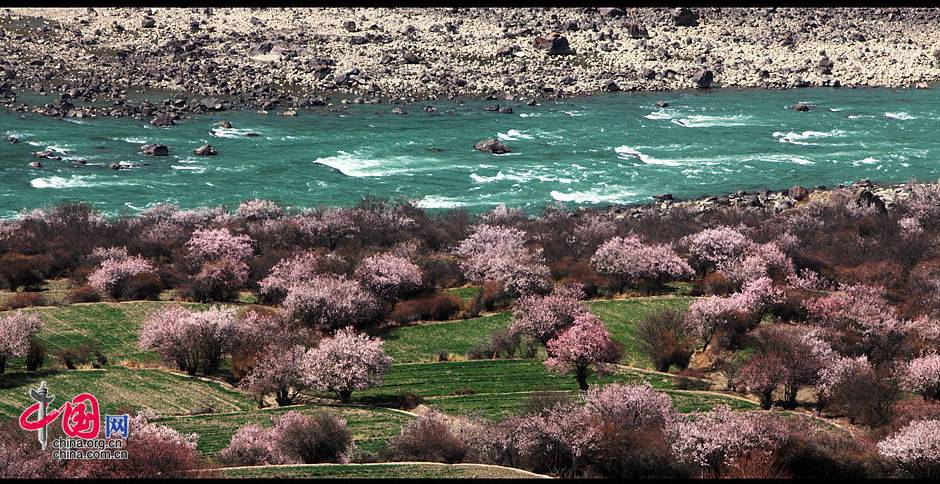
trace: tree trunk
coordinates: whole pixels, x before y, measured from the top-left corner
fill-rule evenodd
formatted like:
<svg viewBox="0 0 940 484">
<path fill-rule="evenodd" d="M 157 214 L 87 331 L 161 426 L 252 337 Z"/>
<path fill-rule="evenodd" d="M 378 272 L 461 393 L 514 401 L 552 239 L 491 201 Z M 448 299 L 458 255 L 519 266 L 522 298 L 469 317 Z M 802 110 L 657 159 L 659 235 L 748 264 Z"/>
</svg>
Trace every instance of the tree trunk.
<svg viewBox="0 0 940 484">
<path fill-rule="evenodd" d="M 5 372 L 6 360 L 6 356 L 4 355 L 0 355 L 0 374 L 2 374 Z"/>
<path fill-rule="evenodd" d="M 349 403 L 350 401 L 351 394 L 351 390 L 342 390 L 344 391 L 339 391 L 338 393 L 340 397 L 341 403 Z"/>
<path fill-rule="evenodd" d="M 576 378 L 579 385 L 581 391 L 588 391 L 588 385 L 586 381 L 587 375 L 587 368 L 578 367 L 576 374 Z"/>
</svg>

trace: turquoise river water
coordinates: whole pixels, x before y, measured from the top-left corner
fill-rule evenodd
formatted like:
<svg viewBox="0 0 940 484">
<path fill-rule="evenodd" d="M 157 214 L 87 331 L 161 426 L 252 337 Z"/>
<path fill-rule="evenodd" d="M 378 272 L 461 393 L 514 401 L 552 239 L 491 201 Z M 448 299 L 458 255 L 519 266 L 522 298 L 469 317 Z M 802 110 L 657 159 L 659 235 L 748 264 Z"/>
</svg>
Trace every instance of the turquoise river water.
<svg viewBox="0 0 940 484">
<path fill-rule="evenodd" d="M 159 128 L 132 118 L 63 119 L 0 111 L 0 134 L 19 137 L 19 144 L 0 143 L 0 218 L 12 217 L 19 211 L 66 200 L 91 202 L 105 213 L 136 212 L 159 203 L 174 203 L 183 208 L 236 204 L 247 198 L 272 198 L 289 206 L 352 205 L 365 195 L 410 199 L 429 209 L 460 207 L 479 213 L 501 203 L 535 212 L 556 200 L 572 206 L 646 202 L 651 195 L 670 191 L 677 199 L 755 189 L 838 184 L 866 178 L 882 182 L 938 179 L 940 166 L 940 89 L 920 90 L 806 88 L 797 90 L 710 90 L 705 92 L 615 93 L 562 101 L 544 101 L 539 108 L 513 102 L 514 114 L 485 113 L 482 106 L 496 102 L 434 102 L 437 112 L 423 112 L 424 103 L 405 107 L 406 115 L 391 114 L 392 105 L 350 105 L 344 114 L 313 108 L 291 118 L 239 109 L 181 119 L 175 127 Z M 511 148 L 511 154 L 496 156 L 474 151 L 475 142 L 496 136 Z M 159 141 L 171 147 L 170 156 L 149 158 L 139 152 L 140 145 Z M 41 160 L 43 168 L 30 168 L 31 152 L 48 149 L 62 153 L 63 161 Z M 205 143 L 211 143 L 220 154 L 212 157 L 193 156 L 192 150 Z M 798 101 L 818 104 L 811 112 L 797 112 L 787 108 Z M 225 119 L 232 123 L 233 129 L 214 128 L 215 122 Z M 130 167 L 119 171 L 108 169 L 110 162 Z M 656 107 L 658 99 L 671 103 L 667 108 Z M 88 164 L 70 163 L 67 159 L 84 159 Z"/>
</svg>

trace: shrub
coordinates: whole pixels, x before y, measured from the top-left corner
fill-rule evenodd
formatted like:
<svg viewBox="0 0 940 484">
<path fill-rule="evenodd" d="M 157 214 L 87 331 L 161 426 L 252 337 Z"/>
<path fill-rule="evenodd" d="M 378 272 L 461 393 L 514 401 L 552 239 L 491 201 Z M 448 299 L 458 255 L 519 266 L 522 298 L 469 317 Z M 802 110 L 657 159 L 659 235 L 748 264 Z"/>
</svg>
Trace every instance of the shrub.
<svg viewBox="0 0 940 484">
<path fill-rule="evenodd" d="M 472 360 L 477 360 L 492 359 L 495 355 L 493 349 L 486 343 L 481 341 L 469 350 L 466 352 L 467 359 Z"/>
<path fill-rule="evenodd" d="M 5 303 L 3 310 L 12 310 L 36 306 L 42 306 L 47 305 L 42 293 L 32 292 L 21 292 L 13 294 Z"/>
<path fill-rule="evenodd" d="M 703 380 L 704 374 L 687 368 L 679 371 L 673 378 L 673 383 L 678 389 L 685 390 L 707 390 L 711 384 L 707 380 Z"/>
<path fill-rule="evenodd" d="M 466 388 L 464 389 L 459 389 L 454 391 L 452 395 L 457 396 L 471 395 L 475 394 L 474 390 L 471 388 Z"/>
<path fill-rule="evenodd" d="M 96 289 L 89 285 L 75 286 L 69 293 L 68 299 L 71 303 L 94 302 L 99 302 L 101 298 L 99 293 Z"/>
<path fill-rule="evenodd" d="M 358 328 L 362 328 L 377 321 L 383 312 L 383 304 L 370 293 L 364 290 L 359 283 L 341 276 L 317 276 L 307 284 L 291 287 L 283 303 L 283 310 L 288 318 L 309 327 L 327 331 L 349 325 Z"/>
<path fill-rule="evenodd" d="M 513 358 L 521 345 L 521 337 L 518 333 L 514 333 L 508 328 L 503 328 L 494 331 L 490 335 L 490 349 L 496 354 L 503 354 L 508 358 Z"/>
<path fill-rule="evenodd" d="M 616 237 L 606 242 L 598 248 L 591 260 L 591 264 L 599 273 L 618 277 L 621 282 L 621 289 L 629 280 L 639 280 L 651 282 L 657 287 L 666 282 L 691 277 L 694 273 L 690 266 L 671 249 L 670 245 L 647 245 L 642 243 L 639 237 L 634 235 L 629 237 Z"/>
<path fill-rule="evenodd" d="M 0 257 L 0 287 L 13 291 L 21 287 L 27 289 L 32 288 L 40 284 L 43 280 L 43 276 L 40 265 L 41 259 L 36 257 L 27 256 L 17 253 L 9 252 Z"/>
<path fill-rule="evenodd" d="M 249 236 L 232 234 L 228 229 L 197 229 L 186 244 L 190 260 L 198 266 L 209 261 L 218 261 L 226 257 L 237 261 L 243 261 L 251 257 L 253 250 L 251 246 L 252 241 Z"/>
<path fill-rule="evenodd" d="M 400 391 L 396 396 L 394 407 L 395 408 L 407 411 L 415 408 L 423 403 L 424 398 L 409 392 Z"/>
<path fill-rule="evenodd" d="M 292 461 L 308 464 L 324 462 L 344 462 L 347 458 L 347 453 L 352 445 L 352 434 L 348 429 L 345 420 L 337 417 L 325 411 L 321 410 L 309 415 L 305 415 L 292 411 L 288 412 L 280 417 L 274 427 L 273 432 L 278 450 Z"/>
<path fill-rule="evenodd" d="M 145 273 L 155 273 L 156 269 L 150 262 L 140 257 L 128 257 L 121 259 L 108 258 L 101 262 L 96 270 L 91 273 L 88 278 L 88 284 L 103 294 L 116 298 L 121 296 L 124 284 L 134 276 Z"/>
<path fill-rule="evenodd" d="M 162 289 L 162 285 L 160 279 L 156 274 L 150 273 L 141 273 L 130 277 L 121 284 L 120 297 L 126 300 L 159 300 Z"/>
<path fill-rule="evenodd" d="M 395 461 L 423 461 L 453 463 L 461 463 L 468 451 L 467 445 L 452 433 L 443 415 L 432 410 L 425 413 L 402 428 L 400 436 L 392 439 L 387 448 L 383 449 L 384 458 Z"/>
<path fill-rule="evenodd" d="M 280 304 L 287 295 L 289 288 L 293 285 L 300 285 L 311 282 L 320 274 L 324 272 L 324 262 L 322 258 L 311 252 L 306 252 L 281 260 L 274 265 L 267 276 L 259 284 L 259 293 L 261 301 L 272 304 Z"/>
<path fill-rule="evenodd" d="M 219 452 L 219 460 L 224 464 L 230 466 L 248 466 L 275 465 L 288 463 L 289 459 L 280 452 L 270 430 L 264 429 L 255 423 L 249 422 L 238 429 L 231 439 L 228 447 Z"/>
<path fill-rule="evenodd" d="M 29 340 L 29 346 L 26 355 L 25 360 L 27 371 L 34 371 L 43 366 L 47 352 L 45 346 L 37 339 L 32 336 Z"/>
<path fill-rule="evenodd" d="M 685 334 L 684 325 L 684 313 L 680 310 L 669 307 L 664 307 L 644 314 L 637 326 L 636 338 L 639 349 L 647 354 L 656 369 L 663 372 L 669 371 L 670 366 L 675 365 L 681 369 L 688 367 L 693 350 L 694 340 Z"/>
<path fill-rule="evenodd" d="M 903 365 L 900 372 L 900 380 L 901 386 L 904 390 L 919 394 L 926 398 L 931 398 L 935 400 L 940 400 L 940 354 L 932 353 L 911 360 Z"/>
<path fill-rule="evenodd" d="M 55 351 L 55 355 L 59 361 L 67 367 L 67 369 L 72 370 L 76 369 L 76 365 L 87 364 L 89 360 L 88 354 L 77 349 L 73 348 L 60 348 Z"/>
<path fill-rule="evenodd" d="M 569 394 L 561 392 L 545 391 L 536 391 L 524 400 L 520 414 L 524 416 L 533 415 L 547 416 L 553 408 L 559 405 L 565 406 L 573 404 L 574 400 Z"/>
<path fill-rule="evenodd" d="M 152 311 L 142 325 L 140 335 L 139 348 L 143 350 L 155 349 L 165 362 L 174 364 L 181 370 L 193 375 L 200 369 L 206 374 L 212 374 L 218 369 L 223 355 L 230 352 L 236 341 L 237 328 L 234 308 L 213 307 L 205 311 L 192 311 L 179 306 Z"/>
<path fill-rule="evenodd" d="M 197 274 L 193 278 L 193 287 L 195 294 L 195 299 L 201 302 L 212 300 L 217 301 L 230 301 L 238 298 L 238 290 L 245 286 L 249 277 L 249 269 L 246 263 L 226 256 L 216 260 L 206 261 Z"/>
<path fill-rule="evenodd" d="M 53 479 L 65 477 L 65 461 L 52 458 L 52 453 L 41 448 L 33 432 L 22 429 L 13 419 L 0 428 L 0 479 Z"/>
<path fill-rule="evenodd" d="M 928 479 L 940 476 L 940 420 L 922 420 L 911 423 L 894 434 L 878 443 L 879 452 L 887 458 L 891 460 L 908 476 L 920 479 Z"/>
<path fill-rule="evenodd" d="M 488 281 L 482 285 L 481 291 L 475 298 L 480 306 L 488 311 L 494 311 L 509 307 L 512 301 L 512 295 L 504 288 L 503 284 L 497 281 Z"/>
<path fill-rule="evenodd" d="M 422 298 L 398 302 L 393 309 L 389 316 L 392 321 L 402 324 L 418 321 L 437 321 L 450 319 L 460 310 L 460 298 L 451 294 L 439 294 Z"/>
</svg>

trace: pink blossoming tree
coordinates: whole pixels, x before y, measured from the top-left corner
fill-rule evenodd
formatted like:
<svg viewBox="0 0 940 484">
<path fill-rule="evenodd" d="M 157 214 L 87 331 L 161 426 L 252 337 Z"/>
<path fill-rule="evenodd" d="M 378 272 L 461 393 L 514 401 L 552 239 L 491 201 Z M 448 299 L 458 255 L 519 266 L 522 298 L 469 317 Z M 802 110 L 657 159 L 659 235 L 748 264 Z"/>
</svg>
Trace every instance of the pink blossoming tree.
<svg viewBox="0 0 940 484">
<path fill-rule="evenodd" d="M 349 403 L 352 391 L 365 389 L 381 384 L 385 373 L 391 367 L 392 359 L 386 356 L 382 348 L 383 343 L 381 339 L 354 332 L 351 326 L 337 331 L 333 337 L 321 340 L 317 347 L 308 351 L 303 359 L 301 368 L 304 382 L 317 391 L 332 392 L 338 395 L 342 403 Z"/>
<path fill-rule="evenodd" d="M 240 261 L 246 260 L 252 256 L 253 250 L 251 245 L 252 241 L 249 236 L 232 234 L 227 228 L 220 229 L 199 229 L 193 232 L 191 239 L 186 244 L 190 258 L 197 266 L 209 261 L 216 261 L 226 257 Z"/>
<path fill-rule="evenodd" d="M 380 297 L 388 301 L 394 301 L 413 294 L 420 289 L 422 282 L 422 273 L 419 267 L 407 259 L 386 253 L 373 256 L 363 259 L 355 269 L 354 275 L 364 286 Z"/>
<path fill-rule="evenodd" d="M 462 259 L 460 264 L 466 278 L 475 282 L 497 281 L 502 283 L 510 294 L 519 295 L 542 292 L 550 288 L 548 268 L 545 264 L 541 249 L 531 252 L 525 246 L 525 232 L 517 229 L 483 224 L 476 226 L 471 234 L 459 244 L 455 252 Z"/>
<path fill-rule="evenodd" d="M 549 356 L 545 363 L 548 368 L 558 373 L 565 374 L 573 372 L 581 390 L 588 391 L 587 379 L 589 372 L 593 369 L 600 374 L 606 373 L 606 364 L 619 362 L 622 357 L 622 352 L 612 340 L 610 334 L 597 317 L 588 313 L 575 318 L 573 325 L 547 344 Z"/>
<path fill-rule="evenodd" d="M 571 326 L 578 317 L 588 313 L 588 306 L 583 302 L 584 294 L 580 286 L 574 285 L 561 285 L 555 287 L 552 293 L 545 295 L 527 295 L 519 298 L 508 329 L 514 334 L 525 334 L 533 337 L 544 345 L 557 336 L 559 332 Z"/>
<path fill-rule="evenodd" d="M 899 378 L 902 388 L 908 391 L 920 394 L 925 398 L 931 398 L 936 400 L 940 400 L 940 354 L 934 353 L 930 353 L 914 359 L 902 365 L 900 372 Z"/>
<path fill-rule="evenodd" d="M 306 386 L 302 377 L 301 366 L 306 350 L 303 346 L 297 345 L 286 349 L 279 346 L 271 345 L 258 358 L 259 362 L 242 381 L 239 386 L 257 398 L 260 407 L 262 407 L 265 395 L 273 394 L 276 402 L 279 406 L 291 405 Z"/>
<path fill-rule="evenodd" d="M 282 304 L 285 314 L 289 319 L 310 327 L 326 331 L 348 325 L 360 328 L 375 321 L 383 312 L 383 304 L 356 281 L 348 279 L 344 276 L 323 276 L 314 277 L 304 284 L 291 286 Z"/>
<path fill-rule="evenodd" d="M 181 370 L 193 375 L 201 368 L 204 374 L 212 374 L 218 369 L 223 355 L 231 351 L 237 338 L 237 328 L 234 308 L 224 308 L 215 306 L 205 311 L 191 310 L 178 306 L 153 311 L 142 324 L 140 335 L 139 348 L 143 350 L 155 349 L 167 364 L 173 363 Z"/>
<path fill-rule="evenodd" d="M 911 477 L 922 479 L 927 479 L 940 477 L 940 420 L 921 420 L 912 422 L 889 437 L 878 443 L 878 449 L 881 454 L 894 462 L 897 466 Z"/>
<path fill-rule="evenodd" d="M 322 257 L 312 252 L 304 252 L 281 260 L 272 268 L 267 277 L 259 282 L 259 293 L 264 301 L 274 304 L 280 304 L 287 295 L 290 286 L 308 284 L 323 272 Z"/>
<path fill-rule="evenodd" d="M 706 272 L 715 269 L 721 264 L 739 255 L 750 246 L 751 242 L 746 235 L 735 229 L 727 226 L 720 226 L 713 229 L 707 229 L 689 236 L 685 239 L 688 245 L 694 264 Z"/>
<path fill-rule="evenodd" d="M 7 359 L 13 357 L 23 357 L 28 350 L 30 337 L 42 329 L 42 324 L 36 315 L 23 312 L 19 310 L 14 313 L 0 315 L 0 374 L 4 373 Z"/>
<path fill-rule="evenodd" d="M 637 235 L 626 237 L 615 237 L 602 244 L 591 259 L 591 264 L 598 273 L 617 277 L 620 281 L 621 290 L 628 281 L 643 280 L 659 285 L 672 280 L 679 280 L 693 276 L 694 272 L 688 264 L 674 252 L 670 246 L 662 244 L 650 245 L 643 244 Z"/>
<path fill-rule="evenodd" d="M 104 249 L 100 248 L 93 252 L 92 257 L 101 259 L 100 265 L 88 276 L 88 284 L 100 292 L 115 297 L 120 297 L 123 285 L 132 277 L 142 274 L 156 274 L 156 268 L 148 261 L 138 256 L 129 256 L 124 248 L 116 248 Z"/>
</svg>

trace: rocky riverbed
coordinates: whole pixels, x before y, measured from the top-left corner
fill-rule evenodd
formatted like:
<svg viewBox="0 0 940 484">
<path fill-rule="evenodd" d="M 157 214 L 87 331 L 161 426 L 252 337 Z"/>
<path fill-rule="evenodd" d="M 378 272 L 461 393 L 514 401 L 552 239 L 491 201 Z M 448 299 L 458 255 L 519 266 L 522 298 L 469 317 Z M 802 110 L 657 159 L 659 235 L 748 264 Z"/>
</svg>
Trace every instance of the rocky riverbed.
<svg viewBox="0 0 940 484">
<path fill-rule="evenodd" d="M 940 78 L 940 9 L 730 8 L 675 9 L 653 8 L 478 9 L 474 8 L 402 9 L 360 8 L 294 9 L 179 8 L 55 9 L 14 8 L 0 10 L 0 102 L 17 107 L 17 93 L 35 90 L 55 97 L 38 111 L 55 115 L 144 115 L 221 110 L 237 104 L 264 110 L 327 104 L 330 96 L 356 98 L 357 102 L 400 102 L 477 97 L 520 100 L 585 95 L 599 91 L 684 89 L 697 87 L 786 88 L 806 86 L 853 86 L 926 87 Z M 123 103 L 129 90 L 163 90 L 191 94 L 142 108 Z M 108 108 L 75 108 L 74 100 L 109 101 Z"/>
</svg>

